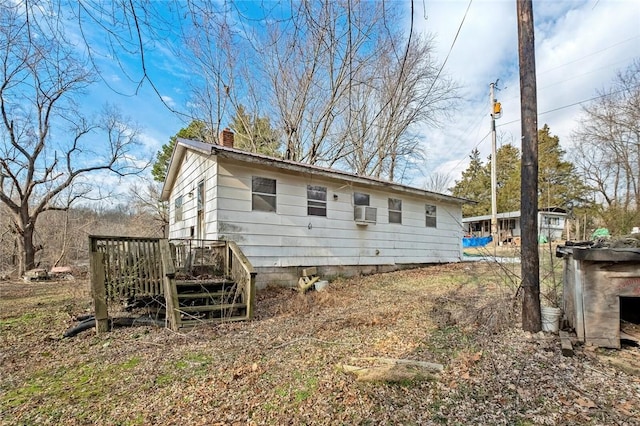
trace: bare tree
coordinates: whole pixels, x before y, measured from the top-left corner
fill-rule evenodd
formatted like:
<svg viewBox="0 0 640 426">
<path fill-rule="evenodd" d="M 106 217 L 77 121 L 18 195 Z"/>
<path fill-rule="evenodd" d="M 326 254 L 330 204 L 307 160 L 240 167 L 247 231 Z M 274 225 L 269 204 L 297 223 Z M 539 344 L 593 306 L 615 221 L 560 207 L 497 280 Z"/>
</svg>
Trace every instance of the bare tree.
<svg viewBox="0 0 640 426">
<path fill-rule="evenodd" d="M 429 39 L 403 34 L 395 23 L 400 18 L 388 3 L 351 2 L 301 2 L 287 21 L 277 21 L 268 28 L 270 37 L 261 49 L 267 52 L 264 71 L 273 93 L 276 120 L 285 134 L 286 158 L 317 164 L 336 165 L 359 174 L 394 179 L 400 161 L 421 156 L 416 130 L 419 125 L 435 125 L 454 98 L 454 88 L 447 80 L 439 76 L 431 55 L 431 43 Z"/>
<path fill-rule="evenodd" d="M 408 160 L 420 159 L 422 155 L 419 138 L 415 130 L 417 126 L 437 126 L 439 118 L 443 117 L 455 96 L 453 87 L 449 82 L 439 76 L 430 58 L 431 45 L 429 40 L 416 37 L 409 39 L 402 56 L 398 56 L 395 46 L 402 45 L 402 39 L 394 34 L 395 38 L 381 40 L 376 52 L 375 66 L 360 69 L 360 75 L 356 75 L 357 84 L 354 89 L 361 94 L 351 99 L 348 117 L 352 119 L 347 125 L 350 130 L 344 139 L 351 148 L 343 160 L 358 173 L 395 180 L 397 171 Z"/>
<path fill-rule="evenodd" d="M 143 179 L 140 182 L 131 186 L 128 193 L 129 205 L 133 210 L 134 216 L 146 219 L 151 219 L 151 223 L 147 223 L 139 234 L 147 235 L 151 233 L 160 236 L 168 236 L 169 226 L 169 208 L 167 203 L 160 200 L 161 184 L 155 181 Z"/>
<path fill-rule="evenodd" d="M 425 125 L 437 125 L 455 97 L 453 85 L 440 75 L 432 56 L 431 40 L 402 32 L 397 24 L 401 17 L 394 5 L 382 2 L 345 1 L 304 1 L 264 9 L 264 16 L 256 20 L 243 14 L 239 7 L 192 0 L 188 3 L 193 29 L 184 33 L 190 55 L 207 84 L 196 88 L 194 100 L 199 109 L 196 117 L 207 122 L 213 128 L 219 128 L 220 122 L 233 116 L 267 117 L 284 139 L 283 157 L 292 160 L 347 169 L 359 174 L 396 179 L 405 161 L 422 157 L 418 129 Z"/>
<path fill-rule="evenodd" d="M 224 127 L 222 122 L 229 119 L 229 115 L 232 111 L 232 97 L 237 92 L 234 75 L 236 61 L 240 55 L 235 42 L 234 32 L 229 21 L 231 10 L 229 5 L 206 1 L 189 1 L 184 4 L 184 12 L 188 18 L 188 25 L 184 25 L 181 39 L 183 44 L 176 53 L 199 78 L 189 82 L 191 94 L 191 117 L 204 122 L 211 131 L 205 142 L 215 143 L 219 133 Z"/>
<path fill-rule="evenodd" d="M 141 171 L 130 151 L 136 146 L 137 130 L 125 124 L 123 117 L 113 108 L 106 108 L 97 122 L 92 122 L 80 113 L 76 97 L 95 79 L 90 69 L 65 38 L 58 25 L 38 24 L 42 11 L 39 6 L 25 3 L 5 4 L 0 10 L 0 58 L 2 78 L 0 82 L 0 105 L 2 146 L 0 150 L 0 201 L 8 208 L 11 218 L 12 232 L 16 235 L 19 255 L 19 273 L 34 267 L 37 248 L 33 241 L 38 216 L 46 211 L 67 209 L 77 199 L 89 196 L 93 187 L 86 177 L 89 173 L 108 172 L 123 176 Z"/>
<path fill-rule="evenodd" d="M 338 2 L 326 0 L 263 4 L 261 17 L 238 3 L 195 0 L 150 3 L 143 0 L 116 0 L 108 6 L 81 0 L 75 10 L 81 29 L 97 24 L 106 38 L 111 56 L 119 59 L 126 55 L 139 57 L 139 65 L 134 75 L 124 74 L 139 87 L 144 81 L 154 85 L 145 51 L 148 47 L 172 34 L 180 33 L 182 42 L 177 49 L 196 77 L 190 81 L 192 93 L 191 117 L 208 123 L 214 137 L 243 105 L 247 117 L 266 117 L 284 140 L 284 157 L 293 160 L 348 169 L 356 173 L 396 180 L 407 162 L 424 156 L 418 131 L 424 126 L 436 126 L 449 110 L 455 96 L 454 87 L 441 73 L 431 54 L 431 39 L 418 37 L 410 30 L 405 34 L 397 23 L 404 18 L 397 4 L 356 0 Z M 96 68 L 98 55 L 89 38 L 85 37 L 85 44 Z"/>
<path fill-rule="evenodd" d="M 578 128 L 573 134 L 574 146 L 573 154 L 576 164 L 587 182 L 604 202 L 607 208 L 617 210 L 616 215 L 637 214 L 640 197 L 640 58 L 625 70 L 618 73 L 611 88 L 606 91 L 601 91 L 597 99 L 584 108 L 585 115 Z"/>
<path fill-rule="evenodd" d="M 434 173 L 429 175 L 427 181 L 424 186 L 427 190 L 435 192 L 444 193 L 450 192 L 448 188 L 449 188 L 451 182 L 451 178 L 450 174 L 446 173 Z"/>
</svg>

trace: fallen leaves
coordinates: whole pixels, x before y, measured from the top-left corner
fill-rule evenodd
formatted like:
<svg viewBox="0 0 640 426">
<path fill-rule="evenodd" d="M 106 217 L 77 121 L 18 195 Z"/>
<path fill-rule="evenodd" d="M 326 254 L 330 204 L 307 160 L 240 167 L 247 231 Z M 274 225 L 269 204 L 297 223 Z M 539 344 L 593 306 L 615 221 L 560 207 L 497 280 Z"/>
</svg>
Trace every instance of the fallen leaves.
<svg viewBox="0 0 640 426">
<path fill-rule="evenodd" d="M 381 357 L 367 357 L 357 358 L 351 357 L 350 362 L 368 363 L 368 366 L 356 366 L 345 364 L 339 364 L 338 368 L 344 372 L 354 374 L 358 381 L 371 382 L 404 383 L 416 383 L 422 381 L 428 381 L 436 379 L 434 373 L 442 372 L 443 366 L 440 364 L 414 360 L 402 359 L 396 359 Z"/>
<path fill-rule="evenodd" d="M 592 408 L 596 408 L 597 406 L 594 402 L 587 398 L 581 397 L 580 397 L 575 400 L 575 404 L 583 408 L 588 408 L 586 409 Z"/>
<path fill-rule="evenodd" d="M 256 320 L 195 329 L 183 334 L 155 328 L 119 329 L 98 337 L 90 330 L 73 339 L 45 340 L 46 336 L 66 330 L 71 312 L 85 312 L 88 299 L 72 297 L 80 283 L 61 283 L 56 287 L 33 283 L 23 291 L 24 283 L 0 283 L 2 294 L 12 294 L 11 300 L 0 299 L 0 378 L 0 403 L 5 424 L 216 424 L 220 425 L 305 424 L 566 424 L 640 424 L 640 379 L 613 367 L 594 350 L 585 354 L 585 347 L 577 346 L 574 358 L 561 357 L 559 341 L 546 335 L 521 333 L 516 322 L 505 322 L 512 314 L 500 313 L 504 293 L 486 266 L 448 265 L 336 281 L 325 291 L 299 294 L 288 289 L 269 289 L 257 293 Z M 399 374 L 399 381 L 362 382 L 334 367 L 345 363 L 362 369 L 378 365 Z M 443 364 L 442 372 L 430 373 L 436 380 L 416 380 L 402 374 L 414 373 L 416 369 L 377 361 L 392 358 Z M 639 349 L 626 351 L 638 357 Z M 607 356 L 622 359 L 615 351 Z M 492 289 L 500 293 L 494 300 Z"/>
</svg>

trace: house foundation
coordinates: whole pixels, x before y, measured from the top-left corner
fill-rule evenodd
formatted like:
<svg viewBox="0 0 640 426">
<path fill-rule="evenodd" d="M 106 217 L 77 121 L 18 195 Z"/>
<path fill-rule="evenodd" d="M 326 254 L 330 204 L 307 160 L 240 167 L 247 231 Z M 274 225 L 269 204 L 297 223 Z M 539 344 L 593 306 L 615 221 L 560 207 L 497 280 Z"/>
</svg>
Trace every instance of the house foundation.
<svg viewBox="0 0 640 426">
<path fill-rule="evenodd" d="M 389 272 L 407 269 L 413 269 L 428 266 L 432 264 L 415 264 L 378 265 L 350 265 L 328 266 L 317 266 L 318 276 L 322 277 L 322 279 L 331 280 L 341 277 L 347 278 L 357 276 Z M 263 289 L 269 286 L 296 287 L 303 270 L 304 269 L 315 265 L 308 265 L 306 266 L 278 267 L 254 267 L 256 273 L 256 289 Z"/>
</svg>

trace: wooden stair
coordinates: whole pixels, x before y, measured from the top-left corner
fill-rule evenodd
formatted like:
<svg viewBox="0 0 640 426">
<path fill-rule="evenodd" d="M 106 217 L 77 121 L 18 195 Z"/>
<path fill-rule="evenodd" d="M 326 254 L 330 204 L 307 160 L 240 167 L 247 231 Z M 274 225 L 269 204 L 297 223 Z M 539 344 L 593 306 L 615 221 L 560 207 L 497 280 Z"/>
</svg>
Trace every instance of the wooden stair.
<svg viewBox="0 0 640 426">
<path fill-rule="evenodd" d="M 251 265 L 234 242 L 217 242 L 214 246 L 220 250 L 217 254 L 209 249 L 181 249 L 187 261 L 174 263 L 169 245 L 165 245 L 161 251 L 165 275 L 163 282 L 165 306 L 164 313 L 168 325 L 173 331 L 205 324 L 250 320 L 253 316 L 253 311 L 255 296 L 255 273 Z M 191 256 L 191 253 L 198 253 L 198 256 Z"/>
<path fill-rule="evenodd" d="M 177 309 L 180 315 L 180 328 L 187 328 L 202 324 L 217 323 L 245 319 L 247 314 L 247 307 L 242 293 L 234 281 L 224 277 L 216 277 L 204 280 L 193 279 L 189 280 L 175 280 L 176 295 L 178 303 Z"/>
<path fill-rule="evenodd" d="M 255 302 L 255 272 L 252 265 L 235 242 L 222 240 L 167 239 L 160 238 L 111 236 L 90 236 L 90 281 L 95 310 L 96 329 L 98 333 L 109 331 L 108 302 L 124 302 L 127 310 L 144 309 L 157 320 L 164 318 L 166 325 L 174 331 L 204 323 L 214 323 L 249 320 L 253 318 Z"/>
</svg>

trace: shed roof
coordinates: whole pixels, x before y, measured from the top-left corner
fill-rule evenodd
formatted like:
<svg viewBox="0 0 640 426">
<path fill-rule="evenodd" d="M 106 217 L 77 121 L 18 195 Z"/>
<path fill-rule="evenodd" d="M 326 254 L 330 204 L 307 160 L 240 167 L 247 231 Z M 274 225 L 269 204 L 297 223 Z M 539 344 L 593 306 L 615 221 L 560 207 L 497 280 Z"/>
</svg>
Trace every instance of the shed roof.
<svg viewBox="0 0 640 426">
<path fill-rule="evenodd" d="M 408 193 L 427 197 L 435 200 L 457 204 L 473 203 L 474 201 L 396 183 L 380 179 L 357 175 L 352 173 L 294 161 L 275 158 L 261 154 L 252 153 L 232 148 L 182 138 L 178 138 L 171 158 L 161 195 L 162 201 L 167 201 L 174 183 L 177 177 L 179 166 L 185 153 L 189 150 L 204 154 L 251 164 L 256 164 L 286 171 L 308 174 L 355 183 L 385 190 Z"/>
<path fill-rule="evenodd" d="M 549 216 L 566 216 L 566 210 L 556 207 L 548 207 L 546 208 L 540 208 L 538 213 L 543 213 Z M 497 219 L 513 219 L 518 218 L 522 215 L 520 211 L 513 211 L 509 212 L 497 213 Z M 479 221 L 490 220 L 493 216 L 489 214 L 490 215 L 485 215 L 470 217 L 466 217 L 462 219 L 463 223 L 475 222 Z"/>
</svg>

